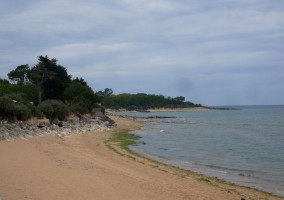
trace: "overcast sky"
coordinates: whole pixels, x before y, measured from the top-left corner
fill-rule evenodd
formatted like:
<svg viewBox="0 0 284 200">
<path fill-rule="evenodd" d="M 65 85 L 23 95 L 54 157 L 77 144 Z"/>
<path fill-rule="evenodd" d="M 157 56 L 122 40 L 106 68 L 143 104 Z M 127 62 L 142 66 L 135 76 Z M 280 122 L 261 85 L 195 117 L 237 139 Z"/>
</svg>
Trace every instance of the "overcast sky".
<svg viewBox="0 0 284 200">
<path fill-rule="evenodd" d="M 38 55 L 47 55 L 51 58 L 58 58 L 58 63 L 68 69 L 68 73 L 75 77 L 84 77 L 95 91 L 102 90 L 107 87 L 112 88 L 115 93 L 136 93 L 141 92 L 175 97 L 182 95 L 188 100 L 206 105 L 243 105 L 284 104 L 284 0 L 278 0 L 104 0 L 0 0 L 0 78 L 7 78 L 7 73 L 22 64 L 36 65 Z"/>
</svg>

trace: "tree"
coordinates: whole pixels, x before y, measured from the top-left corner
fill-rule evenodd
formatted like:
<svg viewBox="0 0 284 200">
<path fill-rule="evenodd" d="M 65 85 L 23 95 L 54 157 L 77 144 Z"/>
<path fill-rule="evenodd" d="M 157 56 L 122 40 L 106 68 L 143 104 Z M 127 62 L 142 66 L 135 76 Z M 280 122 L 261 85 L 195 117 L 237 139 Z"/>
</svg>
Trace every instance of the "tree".
<svg viewBox="0 0 284 200">
<path fill-rule="evenodd" d="M 176 97 L 173 99 L 179 102 L 184 102 L 185 101 L 185 97 L 181 96 L 177 96 L 179 97 Z"/>
<path fill-rule="evenodd" d="M 10 83 L 7 79 L 4 79 L 0 78 L 0 84 L 7 85 L 11 84 Z"/>
<path fill-rule="evenodd" d="M 201 106 L 188 101 L 185 101 L 185 98 L 181 96 L 173 98 L 169 97 L 164 97 L 163 95 L 145 94 L 146 93 L 131 94 L 123 93 L 125 94 L 112 95 L 104 98 L 102 105 L 106 107 L 107 108 L 122 108 L 130 110 L 145 110 L 151 108 L 159 108 L 163 107 L 172 108 L 187 108 L 197 106 Z"/>
<path fill-rule="evenodd" d="M 87 86 L 87 82 L 82 78 L 75 77 L 77 78 L 73 79 L 74 82 L 78 82 L 83 85 L 86 86 Z"/>
<path fill-rule="evenodd" d="M 105 97 L 110 96 L 113 94 L 113 90 L 110 88 L 105 88 L 104 93 L 104 95 Z"/>
<path fill-rule="evenodd" d="M 8 73 L 8 78 L 12 81 L 17 82 L 17 84 L 27 84 L 29 82 L 30 68 L 28 64 L 24 65 L 22 65 L 18 66 L 15 70 L 12 70 L 12 71 Z"/>
<path fill-rule="evenodd" d="M 103 91 L 98 91 L 97 94 L 98 96 L 105 97 L 111 96 L 113 94 L 113 90 L 110 88 L 105 88 L 105 90 Z"/>
<path fill-rule="evenodd" d="M 67 74 L 67 69 L 61 66 L 62 65 L 57 65 L 57 61 L 55 58 L 51 59 L 48 58 L 48 56 L 39 56 L 38 59 L 38 64 L 36 65 L 31 69 L 30 76 L 31 81 L 35 86 L 38 98 L 38 103 L 41 103 L 43 99 L 58 99 L 63 100 L 64 97 L 63 97 L 62 93 L 68 85 L 69 81 L 70 83 L 71 78 L 72 77 Z"/>
<path fill-rule="evenodd" d="M 63 92 L 68 86 L 71 81 L 71 75 L 68 75 L 67 70 L 66 68 L 60 65 L 52 65 L 49 70 L 55 74 L 55 77 L 52 78 L 47 80 L 44 84 L 45 90 L 46 88 L 44 95 L 44 99 L 58 99 L 62 101 L 66 100 L 64 98 Z"/>
<path fill-rule="evenodd" d="M 65 90 L 64 92 L 64 96 L 67 102 L 69 102 L 69 104 L 73 106 L 74 104 L 74 108 L 83 107 L 88 110 L 90 111 L 92 108 L 94 104 L 98 102 L 98 99 L 91 87 L 87 85 L 87 84 L 82 78 L 80 79 L 76 78 L 71 81 L 68 86 Z"/>
<path fill-rule="evenodd" d="M 44 90 L 44 83 L 45 83 L 47 79 L 53 79 L 55 76 L 55 74 L 48 69 L 45 65 L 45 64 L 40 61 L 40 57 L 39 59 L 39 63 L 31 69 L 30 77 L 32 82 L 35 86 L 38 99 L 38 101 L 39 105 L 42 101 Z"/>
</svg>

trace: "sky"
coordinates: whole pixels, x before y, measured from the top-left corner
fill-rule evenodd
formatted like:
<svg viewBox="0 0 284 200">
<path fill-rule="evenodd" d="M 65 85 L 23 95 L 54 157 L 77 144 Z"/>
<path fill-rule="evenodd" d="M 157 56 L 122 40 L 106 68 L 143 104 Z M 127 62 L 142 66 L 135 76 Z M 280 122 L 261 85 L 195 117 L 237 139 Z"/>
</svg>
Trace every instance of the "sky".
<svg viewBox="0 0 284 200">
<path fill-rule="evenodd" d="M 112 88 L 115 94 L 122 93 L 139 93 L 160 94 L 173 97 L 184 96 L 186 100 L 205 105 L 284 105 L 284 0 L 278 0 L 139 0 L 8 0 L 0 0 L 0 78 L 7 78 L 7 73 L 24 63 L 33 66 L 37 63 L 37 57 L 42 55 L 58 59 L 58 64 L 64 66 L 73 77 L 83 77 L 95 91 Z"/>
</svg>

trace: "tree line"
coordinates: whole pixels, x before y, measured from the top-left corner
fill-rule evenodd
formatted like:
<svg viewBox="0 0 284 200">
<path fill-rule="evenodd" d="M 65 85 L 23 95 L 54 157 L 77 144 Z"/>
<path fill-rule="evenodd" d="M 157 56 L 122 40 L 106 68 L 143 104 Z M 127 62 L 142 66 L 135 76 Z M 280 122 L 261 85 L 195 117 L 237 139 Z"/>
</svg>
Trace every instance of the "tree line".
<svg viewBox="0 0 284 200">
<path fill-rule="evenodd" d="M 38 56 L 38 63 L 33 66 L 26 64 L 18 66 L 7 74 L 9 80 L 0 78 L 0 120 L 5 119 L 12 121 L 28 119 L 33 116 L 40 117 L 44 116 L 48 117 L 51 122 L 56 119 L 64 120 L 69 113 L 73 113 L 81 115 L 92 112 L 93 108 L 100 108 L 103 112 L 105 108 L 119 109 L 122 108 L 130 110 L 145 110 L 151 108 L 169 107 L 172 108 L 200 106 L 190 102 L 186 102 L 184 97 L 180 96 L 175 98 L 165 97 L 161 95 L 135 94 L 122 94 L 114 95 L 112 89 L 107 88 L 103 91 L 94 92 L 85 80 L 81 77 L 72 78 L 65 67 L 59 65 L 57 59 L 53 58 L 51 59 L 47 56 Z"/>
<path fill-rule="evenodd" d="M 189 101 L 185 101 L 185 99 L 183 96 L 179 96 L 174 98 L 168 97 L 162 96 L 164 95 L 144 94 L 146 93 L 131 94 L 123 93 L 124 94 L 113 95 L 107 96 L 103 99 L 102 104 L 104 107 L 115 109 L 139 110 L 142 111 L 150 109 L 161 108 L 184 108 L 199 107 L 202 105 L 198 104 L 195 104 Z"/>
</svg>

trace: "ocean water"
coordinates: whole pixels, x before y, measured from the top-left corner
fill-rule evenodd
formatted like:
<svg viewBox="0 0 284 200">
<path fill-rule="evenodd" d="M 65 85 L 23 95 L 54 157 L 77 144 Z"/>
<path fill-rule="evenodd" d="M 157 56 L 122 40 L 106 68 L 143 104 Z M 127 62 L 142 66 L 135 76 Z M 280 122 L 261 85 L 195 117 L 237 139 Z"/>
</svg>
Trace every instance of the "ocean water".
<svg viewBox="0 0 284 200">
<path fill-rule="evenodd" d="M 152 119 L 148 119 L 149 125 L 141 130 L 135 131 L 136 134 L 142 137 L 136 146 L 130 147 L 135 151 L 159 160 L 166 163 L 174 165 L 210 176 L 216 177 L 242 185 L 253 187 L 279 195 L 284 196 L 284 106 L 248 106 L 246 107 L 237 107 L 239 110 L 213 110 L 182 112 L 137 113 L 127 114 L 141 117 L 156 116 L 161 116 L 174 117 L 176 118 Z"/>
</svg>

